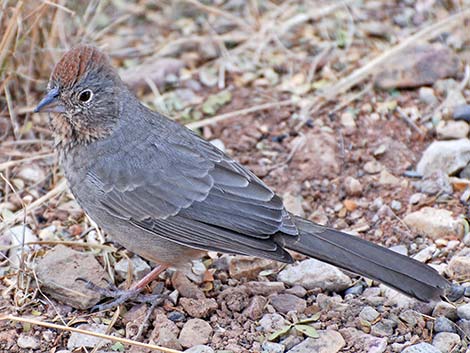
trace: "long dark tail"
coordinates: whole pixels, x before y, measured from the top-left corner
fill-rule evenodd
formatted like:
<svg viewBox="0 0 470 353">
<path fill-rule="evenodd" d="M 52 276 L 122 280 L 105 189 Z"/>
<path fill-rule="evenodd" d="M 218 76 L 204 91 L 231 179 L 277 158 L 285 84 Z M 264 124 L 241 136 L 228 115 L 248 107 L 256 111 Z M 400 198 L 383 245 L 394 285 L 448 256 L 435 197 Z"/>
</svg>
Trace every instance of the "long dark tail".
<svg viewBox="0 0 470 353">
<path fill-rule="evenodd" d="M 435 270 L 429 266 L 411 258 L 397 253 L 375 244 L 357 237 L 318 225 L 301 218 L 296 217 L 295 222 L 300 232 L 300 237 L 283 235 L 281 240 L 287 248 L 369 278 L 383 283 L 393 288 L 423 301 L 428 301 L 439 298 L 451 284 Z"/>
</svg>

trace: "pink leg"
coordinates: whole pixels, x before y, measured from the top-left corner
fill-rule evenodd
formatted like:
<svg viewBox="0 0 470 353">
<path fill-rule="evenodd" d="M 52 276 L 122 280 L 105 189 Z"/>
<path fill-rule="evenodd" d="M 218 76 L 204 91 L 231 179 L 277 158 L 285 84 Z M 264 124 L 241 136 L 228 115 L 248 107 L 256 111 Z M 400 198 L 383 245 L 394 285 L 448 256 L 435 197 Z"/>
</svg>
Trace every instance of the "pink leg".
<svg viewBox="0 0 470 353">
<path fill-rule="evenodd" d="M 139 290 L 143 288 L 152 281 L 156 279 L 158 276 L 168 268 L 168 266 L 164 265 L 157 265 L 151 272 L 146 275 L 131 287 L 134 290 Z"/>
</svg>

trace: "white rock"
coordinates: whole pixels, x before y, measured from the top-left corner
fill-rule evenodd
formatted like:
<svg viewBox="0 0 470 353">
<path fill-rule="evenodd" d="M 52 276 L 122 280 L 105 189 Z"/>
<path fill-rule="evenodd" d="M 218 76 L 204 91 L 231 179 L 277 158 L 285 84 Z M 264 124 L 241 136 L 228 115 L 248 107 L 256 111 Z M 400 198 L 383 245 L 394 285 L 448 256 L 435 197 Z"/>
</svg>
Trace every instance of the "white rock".
<svg viewBox="0 0 470 353">
<path fill-rule="evenodd" d="M 262 353 L 283 353 L 285 349 L 285 346 L 281 344 L 273 342 L 269 342 L 267 341 L 262 344 Z"/>
<path fill-rule="evenodd" d="M 459 318 L 463 319 L 470 320 L 470 303 L 466 303 L 468 304 L 461 305 L 457 307 L 457 314 Z"/>
<path fill-rule="evenodd" d="M 470 126 L 464 121 L 440 121 L 436 127 L 436 131 L 439 137 L 443 139 L 459 139 L 466 138 L 470 130 Z"/>
<path fill-rule="evenodd" d="M 215 140 L 211 140 L 210 143 L 219 149 L 220 151 L 225 152 L 225 145 L 222 140 L 218 139 L 213 139 Z"/>
<path fill-rule="evenodd" d="M 470 161 L 470 139 L 457 139 L 459 140 L 443 141 L 435 141 L 426 149 L 417 165 L 417 172 L 425 176 L 429 175 L 436 171 L 442 171 L 449 175 L 453 174 L 466 166 Z"/>
<path fill-rule="evenodd" d="M 379 183 L 382 185 L 389 186 L 397 185 L 400 183 L 400 179 L 395 176 L 386 170 L 385 169 L 381 171 L 379 179 Z"/>
<path fill-rule="evenodd" d="M 22 179 L 29 182 L 39 182 L 45 179 L 45 174 L 43 170 L 39 166 L 35 165 L 31 165 L 29 166 L 25 166 L 19 171 L 18 176 Z"/>
<path fill-rule="evenodd" d="M 288 351 L 288 353 L 335 353 L 341 350 L 346 344 L 343 338 L 340 333 L 332 330 L 319 330 L 318 333 L 319 337 L 315 339 L 313 338 L 308 338 Z"/>
<path fill-rule="evenodd" d="M 347 128 L 355 128 L 356 126 L 355 118 L 353 114 L 351 112 L 347 111 L 348 112 L 345 112 L 341 115 L 340 120 L 342 125 Z"/>
<path fill-rule="evenodd" d="M 214 351 L 211 347 L 204 345 L 196 345 L 184 351 L 186 353 L 214 353 Z"/>
<path fill-rule="evenodd" d="M 434 90 L 430 87 L 421 87 L 419 90 L 419 97 L 422 102 L 426 104 L 433 105 L 437 103 L 438 102 L 436 97 L 434 93 Z"/>
<path fill-rule="evenodd" d="M 330 265 L 314 259 L 307 259 L 296 264 L 285 266 L 287 267 L 278 274 L 278 280 L 292 286 L 295 285 L 300 285 L 305 288 L 308 289 L 320 288 L 333 291 L 341 291 L 351 286 L 352 284 L 351 279 L 336 267 Z"/>
<path fill-rule="evenodd" d="M 294 195 L 290 192 L 286 192 L 285 194 L 284 192 L 282 199 L 286 210 L 293 214 L 301 217 L 305 217 L 305 213 L 302 206 L 303 199 L 301 195 L 300 194 L 296 195 Z"/>
<path fill-rule="evenodd" d="M 452 257 L 446 270 L 446 273 L 453 279 L 458 281 L 465 280 L 470 278 L 470 248 L 466 248 L 460 252 L 455 256 Z"/>
<path fill-rule="evenodd" d="M 409 214 L 404 218 L 404 222 L 415 232 L 422 235 L 425 235 L 433 239 L 436 239 L 451 235 L 462 237 L 463 235 L 463 225 L 461 221 L 452 217 L 452 212 L 440 209 L 428 207 L 424 207 L 418 211 Z"/>
<path fill-rule="evenodd" d="M 435 335 L 433 339 L 433 346 L 437 348 L 441 353 L 447 353 L 456 352 L 455 348 L 457 348 L 460 344 L 460 337 L 459 335 L 455 333 L 445 332 L 440 332 Z"/>
<path fill-rule="evenodd" d="M 192 347 L 196 345 L 203 345 L 209 342 L 210 337 L 213 331 L 209 323 L 201 319 L 195 318 L 187 321 L 184 325 L 180 333 L 179 337 L 179 341 L 182 346 L 186 348 Z"/>
<path fill-rule="evenodd" d="M 403 350 L 402 353 L 441 353 L 437 348 L 428 343 L 419 343 L 408 347 Z"/>
<path fill-rule="evenodd" d="M 286 325 L 286 321 L 281 315 L 277 313 L 272 313 L 274 314 L 265 314 L 259 321 L 260 327 L 262 332 L 270 333 L 274 332 L 282 328 Z"/>
<path fill-rule="evenodd" d="M 24 243 L 26 243 L 38 241 L 38 238 L 34 235 L 32 231 L 28 226 L 18 225 L 6 230 L 5 235 L 10 237 L 10 243 L 12 247 L 8 254 L 9 259 L 9 263 L 12 268 L 18 268 L 22 254 L 23 250 L 27 252 L 31 250 L 32 247 L 27 245 L 23 248 L 16 246 L 22 244 L 24 239 Z"/>
<path fill-rule="evenodd" d="M 106 340 L 93 336 L 72 332 L 69 339 L 67 343 L 67 347 L 70 351 L 80 347 L 93 348 L 98 345 L 102 345 L 107 344 L 111 342 L 110 340 Z M 107 325 L 99 324 L 80 324 L 77 328 L 88 331 L 104 334 L 107 329 Z"/>
<path fill-rule="evenodd" d="M 363 188 L 360 182 L 356 179 L 350 176 L 347 176 L 344 182 L 344 188 L 346 192 L 347 195 L 352 196 L 360 196 L 363 190 Z"/>
<path fill-rule="evenodd" d="M 133 278 L 138 280 L 142 278 L 147 274 L 150 273 L 151 269 L 149 265 L 143 260 L 139 256 L 135 256 L 130 259 L 132 263 L 132 274 Z M 129 263 L 128 259 L 124 258 L 117 263 L 114 267 L 118 276 L 122 279 L 127 279 L 129 267 Z"/>
<path fill-rule="evenodd" d="M 424 263 L 428 261 L 432 258 L 432 256 L 436 250 L 436 246 L 433 244 L 421 250 L 416 254 L 412 257 L 416 260 Z"/>
<path fill-rule="evenodd" d="M 38 349 L 40 345 L 40 344 L 39 340 L 35 337 L 29 336 L 30 335 L 21 334 L 18 338 L 17 343 L 20 348 L 27 349 Z"/>
</svg>

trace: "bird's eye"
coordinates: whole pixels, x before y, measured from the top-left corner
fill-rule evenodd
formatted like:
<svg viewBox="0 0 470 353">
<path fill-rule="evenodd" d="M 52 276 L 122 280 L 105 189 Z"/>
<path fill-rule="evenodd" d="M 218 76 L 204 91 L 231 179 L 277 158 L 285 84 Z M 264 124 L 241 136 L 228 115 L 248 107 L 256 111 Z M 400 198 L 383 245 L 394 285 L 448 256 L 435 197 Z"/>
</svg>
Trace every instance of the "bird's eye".
<svg viewBox="0 0 470 353">
<path fill-rule="evenodd" d="M 78 99 L 82 102 L 88 102 L 92 99 L 93 95 L 93 92 L 89 89 L 85 89 L 79 94 Z"/>
</svg>

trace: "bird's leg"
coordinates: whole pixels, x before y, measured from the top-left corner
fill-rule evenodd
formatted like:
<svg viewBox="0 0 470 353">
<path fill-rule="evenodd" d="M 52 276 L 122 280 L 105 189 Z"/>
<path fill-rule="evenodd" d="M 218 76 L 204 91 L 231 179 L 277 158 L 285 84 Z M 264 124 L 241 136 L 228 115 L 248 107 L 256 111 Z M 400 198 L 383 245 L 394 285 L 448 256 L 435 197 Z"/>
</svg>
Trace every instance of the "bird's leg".
<svg viewBox="0 0 470 353">
<path fill-rule="evenodd" d="M 136 283 L 128 290 L 121 290 L 112 285 L 107 288 L 100 287 L 88 281 L 86 287 L 107 297 L 116 298 L 109 303 L 97 305 L 92 308 L 92 311 L 101 311 L 111 309 L 131 299 L 134 301 L 142 303 L 149 303 L 160 302 L 164 299 L 161 294 L 156 294 L 146 295 L 140 294 L 147 284 L 148 284 L 155 279 L 168 268 L 168 266 L 162 265 L 157 265 L 153 270 Z"/>
</svg>

